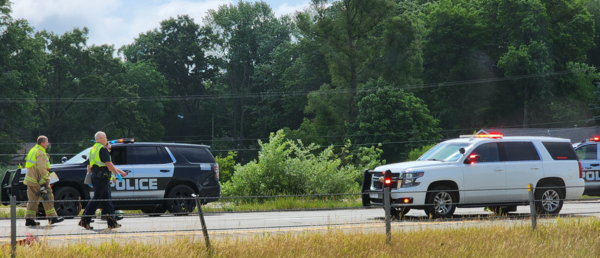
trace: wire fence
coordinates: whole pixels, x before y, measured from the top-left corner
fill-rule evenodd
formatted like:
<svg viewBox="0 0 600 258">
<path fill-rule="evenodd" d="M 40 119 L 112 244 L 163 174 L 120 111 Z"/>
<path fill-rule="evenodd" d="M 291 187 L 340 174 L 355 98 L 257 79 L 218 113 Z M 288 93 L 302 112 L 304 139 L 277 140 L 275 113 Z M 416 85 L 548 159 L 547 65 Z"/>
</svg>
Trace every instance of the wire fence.
<svg viewBox="0 0 600 258">
<path fill-rule="evenodd" d="M 529 184 L 523 188 L 454 189 L 448 188 L 438 188 L 434 190 L 407 191 L 406 189 L 386 187 L 381 189 L 374 188 L 358 193 L 270 195 L 210 197 L 196 195 L 173 198 L 132 198 L 110 199 L 21 201 L 20 205 L 28 204 L 53 203 L 55 207 L 66 204 L 83 208 L 85 204 L 96 202 L 153 202 L 169 209 L 169 213 L 160 212 L 118 215 L 112 214 L 100 214 L 84 215 L 78 209 L 76 214 L 68 215 L 74 222 L 64 221 L 62 225 L 69 223 L 75 224 L 78 219 L 91 218 L 98 220 L 107 215 L 107 220 L 127 218 L 126 223 L 142 220 L 146 224 L 155 225 L 153 220 L 162 220 L 154 217 L 181 217 L 171 222 L 159 221 L 162 226 L 155 228 L 134 227 L 126 230 L 112 229 L 96 231 L 86 227 L 78 230 L 60 230 L 49 233 L 44 233 L 44 237 L 57 239 L 95 237 L 103 235 L 110 237 L 128 237 L 161 234 L 165 235 L 202 234 L 207 249 L 212 250 L 209 233 L 231 233 L 248 230 L 258 233 L 277 230 L 299 229 L 303 230 L 338 227 L 350 227 L 354 226 L 375 229 L 385 226 L 387 241 L 392 242 L 391 229 L 393 216 L 395 226 L 411 225 L 436 222 L 454 222 L 458 223 L 504 221 L 511 223 L 527 223 L 526 219 L 531 219 L 531 225 L 534 231 L 537 225 L 537 220 L 559 217 L 569 217 L 592 216 L 600 213 L 600 198 L 580 199 L 584 186 L 560 186 L 544 184 L 538 187 Z M 237 219 L 237 225 L 222 223 L 217 217 L 206 223 L 205 216 L 230 213 L 284 212 L 292 210 L 295 217 L 301 211 L 307 212 L 324 210 L 334 211 L 349 210 L 356 211 L 361 218 L 353 215 L 353 220 L 340 222 L 329 220 L 322 220 L 318 223 L 268 224 L 259 225 L 250 223 L 246 224 L 249 220 Z M 351 199 L 362 199 L 362 206 L 315 208 L 277 208 L 269 210 L 253 210 L 239 211 L 214 208 L 212 212 L 203 211 L 204 203 L 250 202 L 281 198 L 300 198 L 313 199 L 334 198 L 338 200 Z M 16 221 L 25 219 L 50 220 L 55 217 L 38 215 L 29 217 L 17 215 L 17 205 L 16 196 L 10 196 L 10 217 L 0 219 L 0 228 L 4 221 L 10 220 L 10 233 L 0 237 L 0 242 L 10 239 L 13 258 L 16 253 L 18 243 L 17 238 L 28 238 L 27 232 L 31 227 L 24 227 Z M 455 214 L 456 207 L 486 207 L 491 212 L 484 212 Z M 424 209 L 428 216 L 406 216 L 406 212 L 411 208 Z M 360 213 L 363 209 L 384 209 L 384 218 L 372 213 Z M 508 214 L 517 211 L 516 207 L 529 205 L 531 211 Z M 487 196 L 483 194 L 470 196 L 485 201 L 471 201 L 467 193 L 486 192 Z M 577 206 L 559 214 L 565 203 Z M 183 216 L 198 214 L 201 226 L 192 223 L 196 218 Z M 513 190 L 513 199 L 508 201 L 505 194 Z M 491 195 L 497 199 L 506 199 L 489 203 Z M 493 195 L 488 194 L 500 191 L 506 192 Z M 261 215 L 263 219 L 269 216 Z"/>
<path fill-rule="evenodd" d="M 570 190 L 583 187 L 550 186 L 552 187 L 511 188 L 448 190 L 410 191 L 397 191 L 393 188 L 390 195 L 391 200 L 400 200 L 404 197 L 411 196 L 415 199 L 426 199 L 425 203 L 405 203 L 390 202 L 388 209 L 392 212 L 397 209 L 395 223 L 409 222 L 413 221 L 428 222 L 452 221 L 456 222 L 472 220 L 476 218 L 483 220 L 510 220 L 532 218 L 531 214 L 520 212 L 516 214 L 509 213 L 515 211 L 513 206 L 534 205 L 536 209 L 531 209 L 536 218 L 546 218 L 560 216 L 580 216 L 600 213 L 599 198 L 582 199 L 578 198 L 566 198 L 564 193 Z M 128 213 L 119 215 L 126 219 L 125 223 L 134 219 L 147 218 L 151 220 L 159 220 L 166 217 L 178 217 L 182 220 L 194 222 L 196 218 L 183 215 L 195 215 L 200 211 L 201 216 L 209 216 L 221 214 L 243 214 L 263 212 L 289 212 L 332 211 L 382 209 L 382 214 L 385 202 L 377 202 L 379 198 L 369 198 L 369 203 L 364 206 L 313 208 L 285 208 L 242 210 L 219 207 L 234 201 L 246 202 L 282 198 L 301 198 L 312 199 L 335 198 L 342 200 L 350 198 L 355 200 L 372 194 L 383 195 L 383 191 L 366 191 L 361 193 L 277 195 L 273 196 L 267 195 L 245 196 L 209 197 L 151 198 L 98 199 L 82 200 L 59 200 L 37 201 L 32 203 L 51 202 L 57 205 L 68 203 L 75 203 L 83 209 L 88 202 L 103 202 L 110 201 L 114 203 L 129 201 L 147 201 L 159 203 L 173 202 L 177 205 L 182 205 L 179 212 Z M 282 228 L 289 228 L 352 225 L 361 224 L 376 227 L 382 223 L 381 217 L 376 216 L 358 221 L 313 223 L 292 225 L 268 225 L 256 226 L 240 224 L 234 227 L 212 226 L 209 223 L 210 231 L 251 230 Z M 559 195 L 552 198 L 532 198 L 525 196 L 520 200 L 493 202 L 495 203 L 469 201 L 462 193 L 478 191 L 492 192 L 503 191 L 531 191 L 536 197 L 543 196 L 547 190 L 555 192 Z M 491 206 L 490 212 L 481 211 L 477 213 L 461 214 L 438 214 L 435 218 L 424 216 L 402 216 L 401 208 L 412 208 L 425 209 L 432 206 L 436 212 L 443 211 L 442 206 L 447 207 L 482 207 Z M 187 232 L 200 232 L 200 228 L 179 229 L 163 228 L 148 230 L 112 230 L 110 234 Z M 565 211 L 558 215 L 553 211 L 544 210 L 544 205 L 555 205 L 559 210 L 565 202 L 584 206 Z M 80 232 L 59 233 L 49 233 L 45 236 L 61 237 L 59 236 L 76 236 L 98 234 L 98 231 L 89 231 L 82 228 Z M 84 215 L 80 212 L 69 217 L 75 220 L 67 220 L 57 225 L 76 224 L 79 218 L 90 217 L 98 221 L 102 215 Z M 212 201 L 210 211 L 198 210 L 195 203 L 203 203 L 208 200 Z M 9 217 L 1 218 L 0 222 L 9 220 L 14 221 L 22 221 L 26 216 L 15 214 Z M 431 202 L 433 196 L 444 194 L 451 196 L 444 202 Z M 30 218 L 38 220 L 53 218 L 45 216 L 38 216 Z M 506 207 L 505 211 L 494 210 L 494 207 Z M 0 236 L 0 240 L 10 238 L 10 235 Z M 26 237 L 23 233 L 15 235 L 17 238 Z M 15 226 L 19 228 L 24 227 L 20 222 Z M 21 201 L 22 206 L 30 201 Z M 207 209 L 207 205 L 203 205 L 203 209 Z"/>
</svg>

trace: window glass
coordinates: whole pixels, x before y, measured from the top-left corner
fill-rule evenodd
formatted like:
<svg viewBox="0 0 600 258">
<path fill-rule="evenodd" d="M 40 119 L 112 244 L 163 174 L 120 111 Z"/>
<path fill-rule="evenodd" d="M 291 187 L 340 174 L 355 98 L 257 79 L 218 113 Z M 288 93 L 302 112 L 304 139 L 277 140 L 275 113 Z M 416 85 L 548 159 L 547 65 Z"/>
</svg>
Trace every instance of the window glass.
<svg viewBox="0 0 600 258">
<path fill-rule="evenodd" d="M 111 159 L 114 165 L 123 165 L 128 164 L 127 161 L 127 156 L 126 147 L 112 147 L 111 150 L 110 155 L 111 153 Z"/>
<path fill-rule="evenodd" d="M 90 147 L 86 149 L 77 154 L 63 164 L 76 164 L 85 162 L 88 158 L 87 156 L 88 156 L 91 149 L 91 147 Z M 84 155 L 87 158 L 83 158 Z"/>
<path fill-rule="evenodd" d="M 135 164 L 161 164 L 168 163 L 172 162 L 171 159 L 166 157 L 164 153 L 161 149 L 161 147 L 151 146 L 135 146 L 134 149 L 135 160 Z"/>
<path fill-rule="evenodd" d="M 459 150 L 463 148 L 466 150 L 470 149 L 471 143 L 440 143 L 433 148 L 427 152 L 421 157 L 417 160 L 423 160 L 446 161 L 457 161 L 462 155 Z"/>
<path fill-rule="evenodd" d="M 504 142 L 500 144 L 502 144 L 505 153 L 506 161 L 523 161 L 540 160 L 539 154 L 534 146 L 532 142 Z"/>
<path fill-rule="evenodd" d="M 498 148 L 496 143 L 487 143 L 479 146 L 470 154 L 475 154 L 480 156 L 480 162 L 496 162 L 500 161 L 499 155 Z"/>
<path fill-rule="evenodd" d="M 194 147 L 175 147 L 175 149 L 181 153 L 188 162 L 193 163 L 215 163 L 215 161 L 211 154 L 204 148 Z"/>
<path fill-rule="evenodd" d="M 544 146 L 548 151 L 548 152 L 554 160 L 577 160 L 577 156 L 573 150 L 573 149 L 572 145 L 568 142 L 542 142 Z M 594 147 L 594 156 L 596 152 Z"/>
<path fill-rule="evenodd" d="M 580 160 L 596 160 L 597 158 L 597 144 L 590 144 L 592 145 L 587 145 L 580 147 L 577 149 L 575 151 L 577 155 Z"/>
</svg>

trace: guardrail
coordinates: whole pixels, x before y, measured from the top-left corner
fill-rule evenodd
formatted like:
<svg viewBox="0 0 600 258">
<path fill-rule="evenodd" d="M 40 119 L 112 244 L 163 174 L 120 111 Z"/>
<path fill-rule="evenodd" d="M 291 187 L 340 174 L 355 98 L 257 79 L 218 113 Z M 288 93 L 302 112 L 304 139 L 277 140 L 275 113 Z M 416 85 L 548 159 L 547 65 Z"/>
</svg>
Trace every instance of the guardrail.
<svg viewBox="0 0 600 258">
<path fill-rule="evenodd" d="M 272 212 L 291 211 L 341 210 L 381 209 L 383 205 L 385 212 L 385 223 L 387 240 L 391 242 L 391 225 L 392 217 L 390 212 L 392 207 L 422 207 L 437 204 L 392 204 L 390 199 L 391 195 L 388 188 L 384 188 L 384 191 L 368 191 L 361 193 L 319 194 L 295 195 L 257 196 L 242 196 L 222 197 L 218 198 L 220 202 L 236 200 L 253 199 L 285 198 L 288 197 L 319 198 L 334 197 L 340 198 L 347 197 L 359 197 L 365 194 L 375 193 L 380 194 L 383 192 L 384 201 L 382 206 L 356 207 L 314 208 L 288 209 L 263 210 L 245 211 L 230 211 L 204 212 L 201 204 L 210 199 L 218 199 L 215 197 L 204 197 L 196 196 L 192 197 L 170 198 L 145 198 L 111 199 L 69 200 L 60 200 L 36 201 L 39 202 L 51 202 L 55 203 L 66 202 L 72 202 L 83 203 L 91 201 L 110 201 L 114 202 L 127 201 L 163 201 L 176 200 L 180 201 L 191 200 L 195 200 L 198 215 L 201 223 L 201 229 L 189 229 L 189 231 L 202 231 L 207 249 L 211 248 L 208 231 L 204 217 L 205 214 L 227 213 L 244 213 L 274 211 Z M 535 205 L 538 202 L 548 201 L 540 199 L 538 200 L 534 199 L 534 192 L 537 190 L 550 189 L 583 188 L 581 187 L 566 187 L 562 186 L 544 187 L 534 187 L 530 183 L 528 186 L 523 188 L 468 189 L 466 190 L 442 190 L 420 191 L 403 191 L 402 194 L 419 193 L 423 193 L 432 194 L 442 192 L 495 191 L 514 190 L 527 190 L 529 198 L 520 205 L 530 205 L 530 214 L 526 215 L 514 215 L 500 214 L 492 216 L 493 219 L 514 218 L 531 218 L 532 229 L 535 230 L 537 223 L 537 218 L 551 217 L 557 215 L 543 214 L 538 214 Z M 11 236 L 0 236 L 0 239 L 10 237 L 13 254 L 16 252 L 16 239 L 25 235 L 17 235 L 17 220 L 24 219 L 24 216 L 17 216 L 16 208 L 17 206 L 15 196 L 11 196 L 10 218 L 0 218 L 0 220 L 10 220 L 11 228 Z M 126 218 L 149 217 L 158 215 L 165 216 L 177 216 L 193 214 L 193 211 L 187 211 L 176 213 L 154 213 L 132 214 L 122 214 Z M 563 193 L 559 199 L 553 199 L 560 202 L 568 201 L 579 202 L 600 201 L 600 198 L 588 199 L 565 199 Z M 454 203 L 445 203 L 451 205 L 479 205 L 484 206 L 485 202 L 458 202 Z M 436 221 L 459 221 L 471 218 L 457 218 L 453 217 L 444 219 L 436 219 Z M 59 236 L 88 235 L 88 233 L 78 233 L 74 234 L 52 234 L 52 236 Z M 147 231 L 152 233 L 181 231 L 183 230 L 158 230 L 156 231 Z M 72 218 L 93 217 L 97 217 L 97 215 L 77 215 Z M 575 215 L 590 214 L 590 212 L 584 212 L 580 213 L 570 213 L 567 215 Z M 44 217 L 36 217 L 32 219 L 47 219 L 52 217 L 46 216 Z M 212 230 L 232 230 L 228 228 L 218 228 Z M 114 231 L 115 234 L 130 233 L 126 232 Z M 329 223 L 325 225 L 338 225 L 340 224 Z M 29 203 L 27 200 L 20 203 L 23 204 Z M 495 205 L 500 205 L 503 203 L 495 203 Z M 507 203 L 514 204 L 514 202 L 508 202 Z"/>
</svg>

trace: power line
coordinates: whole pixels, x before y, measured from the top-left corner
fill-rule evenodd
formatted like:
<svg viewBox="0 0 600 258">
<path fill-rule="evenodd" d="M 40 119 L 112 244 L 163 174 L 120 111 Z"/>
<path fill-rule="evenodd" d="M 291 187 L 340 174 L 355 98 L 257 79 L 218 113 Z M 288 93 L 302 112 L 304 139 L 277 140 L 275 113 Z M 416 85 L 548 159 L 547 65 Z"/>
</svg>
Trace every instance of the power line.
<svg viewBox="0 0 600 258">
<path fill-rule="evenodd" d="M 437 130 L 415 131 L 403 131 L 387 133 L 363 134 L 326 135 L 310 136 L 298 138 L 286 138 L 292 140 L 300 140 L 312 138 L 329 138 L 346 137 L 344 138 L 352 137 L 375 136 L 387 136 L 392 135 L 392 136 L 409 134 L 428 133 L 436 133 L 464 131 L 478 130 L 483 127 L 473 127 L 471 128 L 465 128 L 445 129 Z M 220 142 L 252 141 L 265 140 L 269 140 L 269 137 L 264 137 L 262 138 L 229 139 L 222 138 L 213 140 L 211 139 L 193 140 L 171 141 L 159 141 L 159 143 L 179 143 Z M 540 123 L 528 124 L 531 126 L 547 125 L 569 123 L 594 121 L 594 119 L 583 119 L 577 120 L 555 122 Z M 59 143 L 51 142 L 51 145 L 86 145 L 82 142 L 65 142 Z M 524 125 L 520 124 L 518 125 L 511 125 L 496 127 L 487 127 L 490 128 L 500 129 L 507 128 L 519 128 Z M 0 143 L 0 145 L 6 145 L 23 144 L 16 142 L 3 142 L 5 143 Z M 556 128 L 555 130 L 575 130 L 579 128 Z M 193 135 L 191 136 L 180 136 L 183 137 L 194 137 Z M 529 129 L 535 129 L 534 127 Z"/>
<path fill-rule="evenodd" d="M 240 94 L 211 94 L 199 95 L 177 96 L 168 96 L 128 97 L 117 96 L 109 97 L 79 98 L 74 99 L 68 98 L 55 99 L 53 98 L 0 98 L 0 103 L 30 102 L 47 103 L 58 103 L 62 102 L 71 103 L 104 103 L 126 101 L 148 102 L 177 101 L 200 100 L 228 99 L 245 98 L 257 98 L 286 97 L 305 96 L 311 93 L 317 93 L 323 95 L 351 93 L 354 92 L 359 93 L 376 91 L 382 88 L 363 88 L 354 90 L 350 89 L 338 89 L 328 90 L 306 91 L 272 92 L 264 92 Z M 440 87 L 446 87 L 466 85 L 507 81 L 562 75 L 580 72 L 585 72 L 591 70 L 595 70 L 595 68 L 590 68 L 586 69 L 577 69 L 526 75 L 470 80 L 436 83 L 407 85 L 396 87 L 390 87 L 386 89 L 405 90 Z"/>
</svg>

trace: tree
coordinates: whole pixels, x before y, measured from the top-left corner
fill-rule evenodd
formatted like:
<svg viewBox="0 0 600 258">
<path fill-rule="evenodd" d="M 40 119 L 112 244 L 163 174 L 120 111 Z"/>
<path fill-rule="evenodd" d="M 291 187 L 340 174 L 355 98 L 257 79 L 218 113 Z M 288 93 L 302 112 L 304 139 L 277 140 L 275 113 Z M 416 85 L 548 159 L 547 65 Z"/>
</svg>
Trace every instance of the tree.
<svg viewBox="0 0 600 258">
<path fill-rule="evenodd" d="M 212 39 L 214 39 L 216 51 L 223 59 L 219 66 L 223 72 L 220 83 L 225 91 L 233 96 L 231 100 L 231 118 L 233 129 L 232 134 L 234 141 L 245 139 L 248 131 L 246 127 L 249 119 L 247 115 L 255 110 L 259 120 L 263 110 L 248 96 L 254 93 L 274 90 L 277 91 L 280 87 L 272 88 L 277 76 L 271 70 L 275 64 L 272 53 L 281 44 L 290 41 L 291 29 L 291 22 L 288 17 L 277 18 L 269 6 L 264 1 L 252 3 L 240 1 L 237 5 L 230 4 L 220 6 L 218 10 L 210 10 L 205 20 L 207 29 L 213 32 Z M 233 144 L 236 148 L 241 146 L 241 142 Z"/>
<path fill-rule="evenodd" d="M 362 92 L 357 95 L 357 105 L 359 109 L 359 114 L 354 125 L 355 131 L 354 144 L 383 144 L 384 158 L 391 161 L 398 161 L 405 160 L 410 150 L 441 140 L 439 121 L 430 115 L 427 105 L 420 99 L 413 94 L 386 82 L 381 77 L 378 81 L 372 80 L 366 83 Z"/>
<path fill-rule="evenodd" d="M 292 128 L 299 128 L 305 117 L 304 109 L 308 102 L 307 92 L 318 90 L 324 83 L 331 83 L 331 77 L 328 71 L 324 56 L 319 50 L 319 45 L 314 41 L 299 34 L 297 42 L 284 42 L 272 51 L 273 63 L 257 65 L 254 78 L 264 87 L 267 96 L 258 99 L 258 101 L 252 108 L 254 135 L 265 135 L 285 127 Z"/>
<path fill-rule="evenodd" d="M 565 0 L 557 1 L 484 1 L 480 2 L 444 0 L 430 6 L 427 11 L 426 25 L 428 29 L 425 48 L 425 64 L 427 83 L 438 83 L 443 86 L 433 90 L 428 102 L 435 103 L 432 107 L 435 116 L 441 118 L 443 127 L 478 128 L 490 123 L 497 125 L 521 123 L 524 128 L 535 122 L 548 122 L 557 117 L 549 113 L 550 106 L 577 100 L 584 101 L 578 93 L 594 91 L 589 83 L 573 84 L 578 72 L 568 69 L 582 66 L 586 51 L 592 47 L 593 23 L 582 2 Z M 471 80 L 485 80 L 472 84 Z M 453 87 L 444 87 L 449 82 Z"/>
<path fill-rule="evenodd" d="M 164 114 L 165 103 L 170 103 L 163 98 L 168 95 L 167 82 L 163 75 L 158 71 L 153 63 L 146 61 L 142 61 L 135 63 L 126 63 L 126 72 L 115 79 L 119 84 L 114 86 L 114 90 L 110 93 L 124 98 L 120 101 L 110 105 L 109 110 L 110 116 L 113 120 L 115 126 L 113 134 L 120 137 L 135 137 L 139 140 L 146 141 L 160 141 L 164 133 L 164 127 L 162 121 Z"/>
<path fill-rule="evenodd" d="M 320 45 L 322 53 L 326 56 L 329 70 L 333 77 L 333 86 L 347 89 L 349 93 L 345 107 L 347 111 L 345 121 L 352 123 L 356 116 L 356 109 L 354 105 L 354 99 L 359 83 L 364 81 L 369 77 L 360 77 L 367 67 L 371 66 L 376 57 L 378 42 L 378 37 L 380 26 L 383 22 L 390 18 L 395 6 L 392 1 L 384 0 L 363 1 L 359 0 L 347 0 L 335 1 L 328 5 L 329 0 L 312 0 L 313 15 L 309 13 L 302 13 L 297 16 L 299 27 L 306 34 L 312 34 Z"/>
<path fill-rule="evenodd" d="M 205 100 L 199 97 L 208 93 L 211 83 L 216 71 L 213 57 L 209 56 L 206 52 L 210 47 L 212 43 L 208 36 L 211 32 L 205 27 L 200 27 L 190 16 L 184 15 L 162 21 L 159 28 L 143 33 L 131 44 L 119 49 L 127 61 L 133 63 L 147 61 L 156 64 L 156 69 L 161 72 L 168 83 L 168 93 L 181 98 L 177 101 L 165 103 L 165 115 L 162 122 L 165 126 L 166 134 L 184 136 L 210 132 L 210 127 L 203 121 L 210 121 L 210 112 L 205 112 L 206 105 Z"/>
<path fill-rule="evenodd" d="M 45 80 L 44 86 L 37 92 L 35 105 L 34 120 L 39 131 L 47 135 L 54 144 L 54 152 L 67 151 L 77 151 L 88 144 L 97 130 L 110 131 L 113 118 L 109 117 L 106 111 L 111 102 L 118 100 L 118 85 L 114 80 L 115 76 L 124 72 L 124 67 L 119 59 L 114 57 L 115 49 L 111 46 L 106 45 L 96 46 L 86 46 L 88 28 L 79 29 L 77 28 L 60 36 L 46 31 L 37 33 L 45 42 L 45 60 L 47 64 L 42 72 Z M 80 146 L 72 145 L 75 140 Z"/>
<path fill-rule="evenodd" d="M 0 121 L 0 143 L 0 154 L 15 153 L 20 147 L 21 135 L 27 135 L 28 131 L 32 127 L 30 116 L 33 105 L 31 100 L 44 82 L 39 72 L 44 68 L 43 43 L 40 38 L 34 35 L 33 30 L 25 20 L 13 20 L 10 16 L 10 1 L 0 0 L 0 7 Z M 0 162 L 8 160 L 10 156 L 0 155 Z"/>
</svg>

